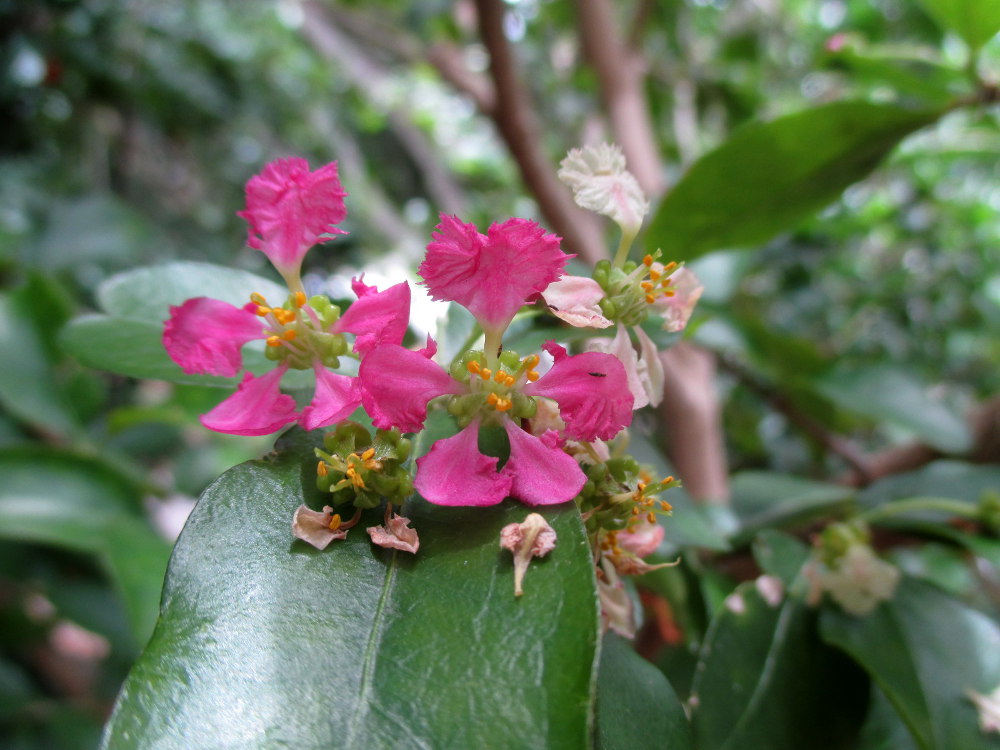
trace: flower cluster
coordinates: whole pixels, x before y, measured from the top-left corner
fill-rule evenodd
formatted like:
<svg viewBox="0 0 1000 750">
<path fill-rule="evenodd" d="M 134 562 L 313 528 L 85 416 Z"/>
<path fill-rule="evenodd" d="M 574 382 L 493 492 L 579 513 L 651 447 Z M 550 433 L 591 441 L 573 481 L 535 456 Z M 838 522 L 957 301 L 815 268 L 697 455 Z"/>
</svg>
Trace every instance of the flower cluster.
<svg viewBox="0 0 1000 750">
<path fill-rule="evenodd" d="M 433 338 L 420 350 L 405 347 L 411 291 L 405 280 L 380 292 L 357 277 L 351 284 L 357 299 L 343 311 L 322 295 L 307 296 L 300 276 L 304 255 L 315 245 L 338 234 L 347 213 L 335 163 L 312 171 L 301 158 L 273 162 L 248 182 L 243 217 L 249 224 L 248 244 L 266 255 L 288 286 L 287 298 L 270 301 L 255 292 L 242 307 L 201 296 L 171 308 L 162 339 L 169 354 L 186 372 L 232 377 L 243 370 L 242 347 L 259 340 L 274 368 L 263 374 L 245 372 L 236 392 L 202 417 L 203 425 L 217 431 L 245 435 L 268 434 L 296 421 L 304 429 L 332 428 L 317 451 L 316 483 L 330 501 L 320 512 L 301 505 L 292 520 L 293 535 L 320 549 L 345 536 L 367 510 L 386 504 L 383 524 L 366 529 L 376 545 L 416 553 L 420 542 L 408 519 L 394 512 L 416 491 L 423 500 L 442 506 L 490 506 L 512 497 L 531 507 L 577 502 L 590 539 L 607 618 L 624 633 L 631 615 L 618 575 L 638 574 L 654 568 L 642 559 L 658 547 L 664 535 L 656 515 L 670 512 L 670 504 L 657 496 L 677 483 L 671 477 L 657 481 L 620 449 L 635 408 L 658 402 L 663 386 L 657 348 L 640 326 L 652 310 L 663 316 L 667 330 L 683 329 L 701 288 L 685 268 L 659 262 L 658 251 L 637 263 L 625 259 L 649 206 L 617 150 L 608 146 L 570 154 L 560 174 L 583 205 L 613 218 L 624 230 L 616 261 L 599 263 L 592 278 L 565 276 L 566 255 L 558 238 L 533 221 L 515 217 L 492 225 L 484 232 L 454 216 L 441 215 L 417 274 L 432 299 L 464 306 L 476 320 L 482 344 L 440 363 Z M 597 329 L 617 326 L 614 338 L 601 338 L 584 351 L 572 353 L 554 339 L 523 355 L 505 346 L 505 335 L 518 312 L 541 298 L 556 316 L 572 325 Z M 500 544 L 514 554 L 518 595 L 529 560 L 553 550 L 557 536 L 541 515 L 532 513 L 524 523 L 505 527 Z M 424 430 L 431 409 L 442 410 L 453 418 L 455 430 L 413 460 L 408 435 Z M 288 369 L 313 371 L 316 389 L 304 409 L 279 388 Z M 362 406 L 376 431 L 348 419 Z M 358 360 L 357 376 L 338 371 L 346 358 Z M 629 330 L 639 343 L 639 356 L 632 348 Z"/>
</svg>

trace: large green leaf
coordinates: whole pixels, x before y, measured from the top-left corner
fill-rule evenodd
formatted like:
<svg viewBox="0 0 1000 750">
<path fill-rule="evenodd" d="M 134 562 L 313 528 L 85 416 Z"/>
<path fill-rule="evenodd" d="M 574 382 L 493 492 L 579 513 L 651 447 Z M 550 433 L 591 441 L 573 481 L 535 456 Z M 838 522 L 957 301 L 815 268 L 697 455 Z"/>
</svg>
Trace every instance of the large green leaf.
<svg viewBox="0 0 1000 750">
<path fill-rule="evenodd" d="M 764 600 L 752 583 L 739 586 L 716 615 L 703 646 L 692 692 L 692 723 L 699 750 L 734 750 L 748 748 L 784 750 L 819 747 L 831 750 L 851 747 L 859 729 L 867 698 L 864 678 L 843 656 L 822 645 L 815 631 L 815 614 L 793 599 L 773 607 Z"/>
<path fill-rule="evenodd" d="M 905 577 L 892 598 L 866 617 L 853 617 L 834 608 L 824 609 L 821 619 L 821 632 L 824 640 L 846 651 L 872 675 L 905 721 L 922 750 L 972 750 L 1000 747 L 1000 741 L 984 734 L 978 729 L 976 710 L 965 694 L 970 689 L 983 694 L 991 692 L 1000 682 L 1000 625 L 932 585 Z"/>
<path fill-rule="evenodd" d="M 978 48 L 988 41 L 1000 31 L 1000 4 L 995 0 L 919 0 L 932 18 L 942 27 L 957 32 L 972 48 Z"/>
<path fill-rule="evenodd" d="M 908 430 L 925 442 L 946 452 L 962 453 L 971 446 L 971 438 L 968 427 L 961 417 L 943 403 L 929 396 L 930 388 L 902 368 L 886 365 L 854 370 L 837 370 L 823 377 L 817 383 L 820 392 L 843 408 L 857 414 L 885 420 L 901 428 Z"/>
<path fill-rule="evenodd" d="M 977 504 L 985 492 L 1000 490 L 1000 467 L 992 465 L 979 465 L 949 460 L 939 460 L 913 471 L 881 479 L 858 493 L 858 503 L 865 507 L 871 508 L 896 500 L 913 497 L 932 497 L 955 498 Z"/>
<path fill-rule="evenodd" d="M 283 286 L 245 271 L 199 262 L 176 262 L 162 265 L 137 269 L 116 275 L 102 284 L 96 294 L 104 314 L 82 316 L 70 322 L 64 329 L 60 340 L 65 349 L 87 366 L 138 378 L 163 379 L 181 383 L 228 385 L 237 380 L 185 374 L 167 355 L 162 344 L 163 322 L 168 318 L 170 305 L 179 305 L 191 297 L 208 296 L 238 306 L 246 305 L 252 292 L 259 292 L 275 305 L 283 302 L 288 293 Z M 262 347 L 251 344 L 244 349 L 244 363 L 249 370 L 259 374 L 274 367 L 264 356 Z M 301 384 L 302 379 L 291 372 L 284 385 L 295 388 Z"/>
<path fill-rule="evenodd" d="M 845 188 L 870 173 L 904 136 L 933 122 L 940 113 L 910 110 L 892 105 L 845 100 L 741 128 L 715 150 L 698 160 L 666 196 L 654 216 L 644 243 L 649 247 L 661 247 L 668 259 L 689 260 L 713 249 L 754 246 L 797 224 L 836 199 Z"/>
<path fill-rule="evenodd" d="M 153 630 L 169 548 L 168 544 L 156 534 L 142 516 L 136 493 L 129 483 L 105 465 L 92 459 L 60 451 L 13 447 L 0 453 L 0 537 L 13 540 L 48 544 L 96 555 L 111 575 L 121 593 L 137 643 L 142 644 Z"/>
<path fill-rule="evenodd" d="M 734 475 L 731 485 L 732 503 L 741 519 L 741 529 L 733 538 L 734 545 L 748 541 L 760 530 L 775 526 L 785 526 L 800 523 L 820 515 L 827 515 L 851 502 L 855 493 L 851 489 L 835 485 L 772 472 L 748 471 Z"/>
<path fill-rule="evenodd" d="M 597 716 L 597 738 L 596 747 L 600 750 L 688 750 L 693 747 L 690 727 L 681 704 L 670 684 L 661 672 L 637 653 L 629 642 L 609 631 L 603 637 L 598 678 Z"/>
<path fill-rule="evenodd" d="M 510 500 L 493 508 L 441 508 L 415 498 L 404 509 L 422 539 L 417 556 L 373 547 L 362 527 L 322 553 L 292 538 L 289 526 L 294 509 L 304 500 L 317 507 L 324 501 L 314 484 L 313 437 L 298 433 L 273 456 L 233 468 L 206 490 L 178 542 L 171 561 L 157 630 L 124 686 L 104 739 L 106 748 L 275 747 L 316 748 L 394 748 L 455 747 L 582 748 L 589 744 L 598 642 L 596 594 L 590 553 L 578 513 L 572 504 L 542 510 L 560 537 L 555 550 L 528 570 L 522 598 L 514 598 L 511 557 L 497 548 L 500 528 L 524 517 L 528 510 Z M 361 527 L 379 523 L 376 511 L 363 518 Z"/>
</svg>

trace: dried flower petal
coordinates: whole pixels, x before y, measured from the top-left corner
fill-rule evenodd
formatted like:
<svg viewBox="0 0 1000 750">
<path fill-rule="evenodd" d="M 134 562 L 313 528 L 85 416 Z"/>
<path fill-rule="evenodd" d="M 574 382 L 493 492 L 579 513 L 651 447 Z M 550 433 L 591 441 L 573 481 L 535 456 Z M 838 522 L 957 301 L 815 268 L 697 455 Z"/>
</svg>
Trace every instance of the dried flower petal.
<svg viewBox="0 0 1000 750">
<path fill-rule="evenodd" d="M 292 532 L 295 537 L 304 541 L 321 550 L 325 549 L 331 541 L 343 539 L 347 537 L 347 529 L 340 528 L 337 522 L 332 522 L 335 517 L 339 523 L 339 517 L 333 515 L 333 507 L 325 506 L 322 512 L 314 511 L 304 505 L 300 505 L 295 512 L 292 523 Z"/>
<path fill-rule="evenodd" d="M 522 596 L 522 581 L 532 557 L 544 557 L 556 546 L 557 536 L 555 531 L 539 513 L 530 513 L 523 522 L 509 524 L 501 530 L 500 547 L 511 551 L 514 557 L 515 587 L 515 596 Z"/>
<path fill-rule="evenodd" d="M 386 526 L 367 527 L 367 531 L 371 538 L 373 543 L 384 548 L 396 549 L 414 554 L 419 550 L 419 539 L 416 530 L 409 528 L 410 519 L 394 514 L 387 521 Z"/>
</svg>

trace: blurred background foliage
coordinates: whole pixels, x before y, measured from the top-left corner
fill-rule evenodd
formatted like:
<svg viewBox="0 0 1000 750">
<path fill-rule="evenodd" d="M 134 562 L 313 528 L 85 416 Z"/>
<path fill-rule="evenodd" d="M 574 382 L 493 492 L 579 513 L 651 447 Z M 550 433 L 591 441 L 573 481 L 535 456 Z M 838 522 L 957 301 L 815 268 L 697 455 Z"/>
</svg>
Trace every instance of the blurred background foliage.
<svg viewBox="0 0 1000 750">
<path fill-rule="evenodd" d="M 369 281 L 397 280 L 414 268 L 441 210 L 482 226 L 510 215 L 538 216 L 538 206 L 479 97 L 489 61 L 469 2 L 298 2 L 294 0 L 0 0 L 0 338 L 4 350 L 0 397 L 0 744 L 11 748 L 92 747 L 121 680 L 153 626 L 168 548 L 195 496 L 227 467 L 267 451 L 271 441 L 209 434 L 196 417 L 223 397 L 220 390 L 110 375 L 85 368 L 61 345 L 60 330 L 75 315 L 98 309 L 97 289 L 116 272 L 175 259 L 217 262 L 268 275 L 264 256 L 244 247 L 241 186 L 268 160 L 294 153 L 317 165 L 336 158 L 349 197 L 348 237 L 306 258 L 315 283 L 343 292 L 345 278 L 369 266 Z M 1000 392 L 1000 142 L 994 89 L 977 90 L 970 65 L 987 84 L 1000 76 L 1000 44 L 987 42 L 976 59 L 917 2 L 908 0 L 670 0 L 619 4 L 624 34 L 644 56 L 646 93 L 669 183 L 741 126 L 847 98 L 953 110 L 907 139 L 879 168 L 813 217 L 752 248 L 719 249 L 691 261 L 707 287 L 690 336 L 718 356 L 725 439 L 737 515 L 753 515 L 754 477 L 777 473 L 856 486 L 870 484 L 880 472 L 858 477 L 858 457 L 897 451 L 997 463 L 997 397 Z M 574 2 L 522 0 L 507 3 L 504 31 L 516 50 L 553 170 L 568 149 L 607 134 L 595 72 L 583 61 Z M 906 553 L 908 568 L 972 596 L 983 581 L 961 578 L 947 546 Z M 698 597 L 720 601 L 740 575 L 697 568 L 668 577 L 652 588 L 669 599 L 702 574 Z M 668 650 L 660 662 L 683 697 L 684 659 Z M 978 604 L 995 612 L 997 573 L 992 569 L 993 598 Z"/>
</svg>

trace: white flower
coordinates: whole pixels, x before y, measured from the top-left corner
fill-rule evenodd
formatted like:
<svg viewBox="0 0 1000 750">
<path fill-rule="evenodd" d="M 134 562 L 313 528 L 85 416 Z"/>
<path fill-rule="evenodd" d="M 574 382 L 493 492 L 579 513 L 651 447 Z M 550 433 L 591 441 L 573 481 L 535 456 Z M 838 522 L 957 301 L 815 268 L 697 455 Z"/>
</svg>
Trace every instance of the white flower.
<svg viewBox="0 0 1000 750">
<path fill-rule="evenodd" d="M 606 143 L 600 145 L 571 150 L 561 163 L 558 176 L 573 192 L 575 202 L 582 207 L 609 217 L 619 224 L 625 234 L 635 236 L 649 208 L 649 203 L 634 176 L 626 170 L 625 159 L 619 146 Z"/>
</svg>

